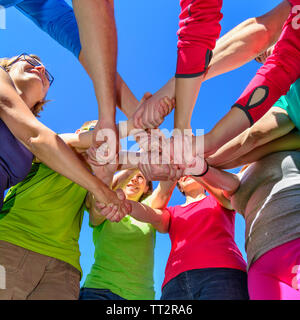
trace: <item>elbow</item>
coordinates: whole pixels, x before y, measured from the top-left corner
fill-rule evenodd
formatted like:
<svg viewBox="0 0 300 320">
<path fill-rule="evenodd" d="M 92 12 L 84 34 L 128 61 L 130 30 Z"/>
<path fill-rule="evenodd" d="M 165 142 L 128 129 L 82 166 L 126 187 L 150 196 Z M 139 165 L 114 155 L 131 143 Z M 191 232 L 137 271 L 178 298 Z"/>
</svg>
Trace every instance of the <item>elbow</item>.
<svg viewBox="0 0 300 320">
<path fill-rule="evenodd" d="M 24 140 L 24 143 L 31 152 L 37 155 L 41 153 L 45 154 L 45 153 L 49 152 L 49 146 L 54 144 L 58 145 L 60 143 L 61 139 L 60 137 L 53 132 L 46 130 L 45 129 L 45 133 L 42 129 L 42 131 L 33 132 L 28 138 Z"/>
<path fill-rule="evenodd" d="M 274 40 L 273 28 L 269 27 L 266 20 L 263 15 L 262 17 L 254 18 L 250 18 L 246 20 L 247 28 L 248 29 L 252 30 L 253 38 L 251 42 L 253 43 L 253 46 L 251 46 L 252 54 L 253 56 L 257 56 L 266 50 L 273 44 Z"/>
<path fill-rule="evenodd" d="M 164 233 L 165 234 L 169 232 L 169 226 L 170 220 L 168 215 L 164 216 L 164 213 L 163 215 L 160 222 L 157 226 L 154 226 L 157 231 L 161 233 Z"/>
</svg>

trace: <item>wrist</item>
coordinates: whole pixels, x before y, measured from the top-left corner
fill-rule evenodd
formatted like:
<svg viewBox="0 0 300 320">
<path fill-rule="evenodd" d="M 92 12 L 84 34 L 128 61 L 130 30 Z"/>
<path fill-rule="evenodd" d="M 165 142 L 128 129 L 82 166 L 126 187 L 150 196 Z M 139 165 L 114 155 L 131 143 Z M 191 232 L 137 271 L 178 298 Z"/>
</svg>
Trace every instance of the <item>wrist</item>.
<svg viewBox="0 0 300 320">
<path fill-rule="evenodd" d="M 202 173 L 197 175 L 194 174 L 193 176 L 196 177 L 201 177 L 205 176 L 208 172 L 210 167 L 205 159 L 204 160 L 204 161 L 206 165 L 206 166 Z"/>
<path fill-rule="evenodd" d="M 91 194 L 96 195 L 97 195 L 97 198 L 101 198 L 104 197 L 104 189 L 107 188 L 108 188 L 104 183 L 95 176 L 93 176 L 93 180 L 90 185 L 90 188 L 88 190 Z"/>
</svg>

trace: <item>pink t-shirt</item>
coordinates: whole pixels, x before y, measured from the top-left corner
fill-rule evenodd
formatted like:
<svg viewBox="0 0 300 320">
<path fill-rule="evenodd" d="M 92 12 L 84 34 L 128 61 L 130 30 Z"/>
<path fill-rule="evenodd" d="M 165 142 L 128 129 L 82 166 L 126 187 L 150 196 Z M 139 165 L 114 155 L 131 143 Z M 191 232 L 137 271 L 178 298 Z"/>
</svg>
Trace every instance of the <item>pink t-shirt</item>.
<svg viewBox="0 0 300 320">
<path fill-rule="evenodd" d="M 246 263 L 234 240 L 235 220 L 235 211 L 229 210 L 224 208 L 217 202 L 213 196 L 209 196 L 199 201 L 195 202 L 183 207 L 179 205 L 174 207 L 167 208 L 170 213 L 170 223 L 169 234 L 172 246 L 165 270 L 165 278 L 162 287 L 169 281 L 181 273 L 189 270 L 205 268 L 231 268 L 246 271 Z"/>
</svg>

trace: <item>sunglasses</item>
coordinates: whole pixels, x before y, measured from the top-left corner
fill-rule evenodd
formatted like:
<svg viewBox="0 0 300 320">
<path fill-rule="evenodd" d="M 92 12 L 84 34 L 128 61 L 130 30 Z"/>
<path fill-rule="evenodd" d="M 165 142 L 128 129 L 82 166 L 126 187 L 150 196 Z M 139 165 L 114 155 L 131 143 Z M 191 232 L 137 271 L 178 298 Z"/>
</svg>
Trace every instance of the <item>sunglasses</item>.
<svg viewBox="0 0 300 320">
<path fill-rule="evenodd" d="M 43 65 L 42 64 L 40 61 L 32 57 L 26 53 L 22 53 L 12 62 L 8 65 L 10 66 L 17 62 L 21 59 L 23 59 L 27 62 L 34 67 L 39 66 Z M 49 81 L 49 85 L 51 86 L 54 80 L 54 78 L 51 74 L 46 68 L 45 70 L 45 75 L 48 81 Z"/>
</svg>

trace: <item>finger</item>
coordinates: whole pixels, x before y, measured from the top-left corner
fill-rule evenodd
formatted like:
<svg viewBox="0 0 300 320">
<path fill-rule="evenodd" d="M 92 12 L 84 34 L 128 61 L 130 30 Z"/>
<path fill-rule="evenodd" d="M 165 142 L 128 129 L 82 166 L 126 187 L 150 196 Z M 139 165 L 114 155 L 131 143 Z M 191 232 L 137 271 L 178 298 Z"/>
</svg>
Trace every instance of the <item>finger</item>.
<svg viewBox="0 0 300 320">
<path fill-rule="evenodd" d="M 99 203 L 101 202 L 96 201 L 95 206 L 97 209 L 101 210 L 105 208 L 107 206 L 103 203 Z"/>
<path fill-rule="evenodd" d="M 134 127 L 139 129 L 142 128 L 142 116 L 144 111 L 144 107 L 142 104 L 135 113 L 133 117 Z"/>
<path fill-rule="evenodd" d="M 144 103 L 144 102 L 152 97 L 152 94 L 150 92 L 146 92 L 145 94 L 144 92 L 144 95 L 141 100 L 142 103 Z"/>
<path fill-rule="evenodd" d="M 118 211 L 114 218 L 114 222 L 116 223 L 120 222 L 123 218 L 123 217 Z"/>
<path fill-rule="evenodd" d="M 165 97 L 161 99 L 159 105 L 160 105 L 159 112 L 162 117 L 164 117 L 168 115 L 169 111 L 170 107 L 169 109 L 169 104 L 171 104 L 171 100 L 167 97 Z"/>
<path fill-rule="evenodd" d="M 112 209 L 109 214 L 106 215 L 106 219 L 111 221 L 113 222 L 115 214 L 116 215 L 118 211 L 118 206 L 116 205 L 115 204 L 112 208 Z"/>
<path fill-rule="evenodd" d="M 125 208 L 126 210 L 126 214 L 130 214 L 132 210 L 132 206 L 130 202 L 126 200 L 124 203 Z"/>
<path fill-rule="evenodd" d="M 99 209 L 99 213 L 107 218 L 107 216 L 108 216 L 112 213 L 113 207 L 114 206 L 109 206 L 100 211 Z"/>
<path fill-rule="evenodd" d="M 153 124 L 153 117 L 152 113 L 154 108 L 153 107 L 151 104 L 148 104 L 144 114 L 143 115 L 143 122 L 145 130 L 147 128 L 153 129 L 155 128 L 155 124 Z"/>
</svg>

